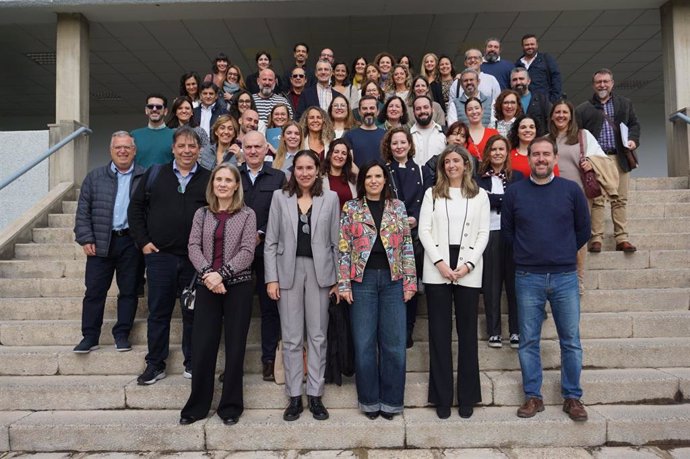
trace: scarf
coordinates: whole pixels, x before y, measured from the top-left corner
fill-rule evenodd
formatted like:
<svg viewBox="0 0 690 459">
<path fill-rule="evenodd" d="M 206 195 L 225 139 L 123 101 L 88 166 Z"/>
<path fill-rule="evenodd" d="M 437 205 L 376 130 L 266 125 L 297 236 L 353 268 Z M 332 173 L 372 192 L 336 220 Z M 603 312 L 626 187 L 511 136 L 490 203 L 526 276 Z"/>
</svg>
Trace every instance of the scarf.
<svg viewBox="0 0 690 459">
<path fill-rule="evenodd" d="M 226 80 L 223 84 L 223 91 L 226 93 L 233 94 L 237 92 L 240 89 L 239 84 L 233 83 L 228 83 Z"/>
<path fill-rule="evenodd" d="M 484 172 L 483 177 L 490 177 L 495 176 L 501 179 L 503 185 L 504 191 L 507 187 L 507 178 L 506 174 L 505 169 L 502 169 L 497 175 L 494 171 L 492 167 L 489 167 L 485 173 Z"/>
</svg>

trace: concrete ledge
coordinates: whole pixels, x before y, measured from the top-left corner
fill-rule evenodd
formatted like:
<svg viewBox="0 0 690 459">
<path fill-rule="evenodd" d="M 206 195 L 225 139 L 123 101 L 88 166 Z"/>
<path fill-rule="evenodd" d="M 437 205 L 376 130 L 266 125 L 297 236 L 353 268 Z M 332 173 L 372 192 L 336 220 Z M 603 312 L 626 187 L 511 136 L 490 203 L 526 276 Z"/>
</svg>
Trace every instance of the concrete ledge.
<svg viewBox="0 0 690 459">
<path fill-rule="evenodd" d="M 5 451 L 9 451 L 10 449 L 9 426 L 15 422 L 31 414 L 31 412 L 26 411 L 14 411 L 12 412 L 0 412 L 0 452 Z"/>
<path fill-rule="evenodd" d="M 690 405 L 643 406 L 598 406 L 591 409 L 590 413 L 595 410 L 607 420 L 608 429 L 607 442 L 614 444 L 641 445 L 667 443 L 690 443 Z"/>
<path fill-rule="evenodd" d="M 0 259 L 10 259 L 14 257 L 14 247 L 16 243 L 31 241 L 33 228 L 38 225 L 47 226 L 48 222 L 48 214 L 57 212 L 61 207 L 62 201 L 69 196 L 73 186 L 72 183 L 64 182 L 59 184 L 49 191 L 47 195 L 6 228 L 0 232 Z"/>
<path fill-rule="evenodd" d="M 500 447 L 598 446 L 606 443 L 606 420 L 600 415 L 590 410 L 589 421 L 582 423 L 575 423 L 558 407 L 547 407 L 545 411 L 530 419 L 521 419 L 517 417 L 515 408 L 490 408 L 476 408 L 471 419 L 460 419 L 454 409 L 449 419 L 442 420 L 437 417 L 434 409 L 429 408 L 409 409 L 405 411 L 407 447 L 432 448 L 440 446 L 461 448 Z"/>
</svg>

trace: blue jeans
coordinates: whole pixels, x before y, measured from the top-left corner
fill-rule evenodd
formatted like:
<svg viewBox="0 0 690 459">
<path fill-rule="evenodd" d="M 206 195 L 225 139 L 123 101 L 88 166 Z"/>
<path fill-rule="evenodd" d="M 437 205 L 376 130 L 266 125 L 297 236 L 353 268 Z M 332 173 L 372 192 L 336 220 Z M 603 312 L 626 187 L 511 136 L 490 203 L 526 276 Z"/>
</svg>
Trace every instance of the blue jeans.
<svg viewBox="0 0 690 459">
<path fill-rule="evenodd" d="M 177 255 L 161 251 L 145 255 L 145 259 L 148 285 L 148 305 L 149 313 L 147 321 L 147 331 L 148 353 L 145 358 L 148 365 L 152 365 L 158 369 L 165 369 L 169 348 L 170 324 L 176 301 L 184 288 L 190 283 L 195 271 L 193 266 L 186 255 Z M 191 340 L 192 336 L 194 312 L 182 309 L 183 328 L 182 347 L 185 368 L 191 368 Z"/>
<path fill-rule="evenodd" d="M 403 300 L 403 291 L 402 280 L 391 281 L 390 270 L 365 269 L 362 282 L 352 282 L 353 302 L 351 310 L 351 318 L 355 357 L 356 384 L 359 408 L 365 412 L 384 411 L 390 413 L 403 412 L 406 369 L 406 310 Z"/>
<path fill-rule="evenodd" d="M 516 275 L 516 292 L 518 307 L 518 317 L 520 333 L 520 345 L 518 353 L 521 367 L 524 394 L 527 398 L 534 397 L 541 398 L 542 372 L 540 353 L 540 341 L 542 326 L 545 316 L 545 302 L 549 301 L 559 338 L 561 357 L 561 390 L 563 398 L 581 399 L 583 393 L 580 383 L 580 375 L 582 367 L 582 350 L 579 333 L 580 305 L 577 272 L 572 272 L 549 274 L 536 274 L 517 270 Z"/>
</svg>

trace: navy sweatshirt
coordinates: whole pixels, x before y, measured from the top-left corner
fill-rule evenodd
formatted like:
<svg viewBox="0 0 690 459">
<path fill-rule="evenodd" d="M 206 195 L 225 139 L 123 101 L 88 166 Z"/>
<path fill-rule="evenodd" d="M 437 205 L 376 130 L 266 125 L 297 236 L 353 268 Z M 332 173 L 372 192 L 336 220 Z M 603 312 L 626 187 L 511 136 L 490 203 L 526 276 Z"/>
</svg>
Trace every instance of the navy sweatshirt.
<svg viewBox="0 0 690 459">
<path fill-rule="evenodd" d="M 504 196 L 501 218 L 501 230 L 503 236 L 513 247 L 516 270 L 534 273 L 562 273 L 576 270 L 576 251 L 590 239 L 591 226 L 587 201 L 582 191 L 575 182 L 555 176 L 549 184 L 537 185 L 530 179 L 523 180 L 508 187 Z"/>
</svg>

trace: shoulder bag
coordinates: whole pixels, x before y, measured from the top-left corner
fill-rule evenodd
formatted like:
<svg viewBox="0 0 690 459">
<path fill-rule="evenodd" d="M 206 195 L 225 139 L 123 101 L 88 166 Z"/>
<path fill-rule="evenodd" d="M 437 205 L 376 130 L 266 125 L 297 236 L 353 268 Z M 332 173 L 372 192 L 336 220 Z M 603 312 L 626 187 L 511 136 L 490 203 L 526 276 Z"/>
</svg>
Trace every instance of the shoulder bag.
<svg viewBox="0 0 690 459">
<path fill-rule="evenodd" d="M 593 168 L 585 172 L 580 165 L 580 171 L 581 179 L 586 197 L 592 199 L 602 195 L 602 191 L 601 186 L 597 180 L 595 172 Z M 579 130 L 578 135 L 580 154 L 580 164 L 585 160 L 584 145 L 584 135 L 583 130 Z"/>
</svg>

